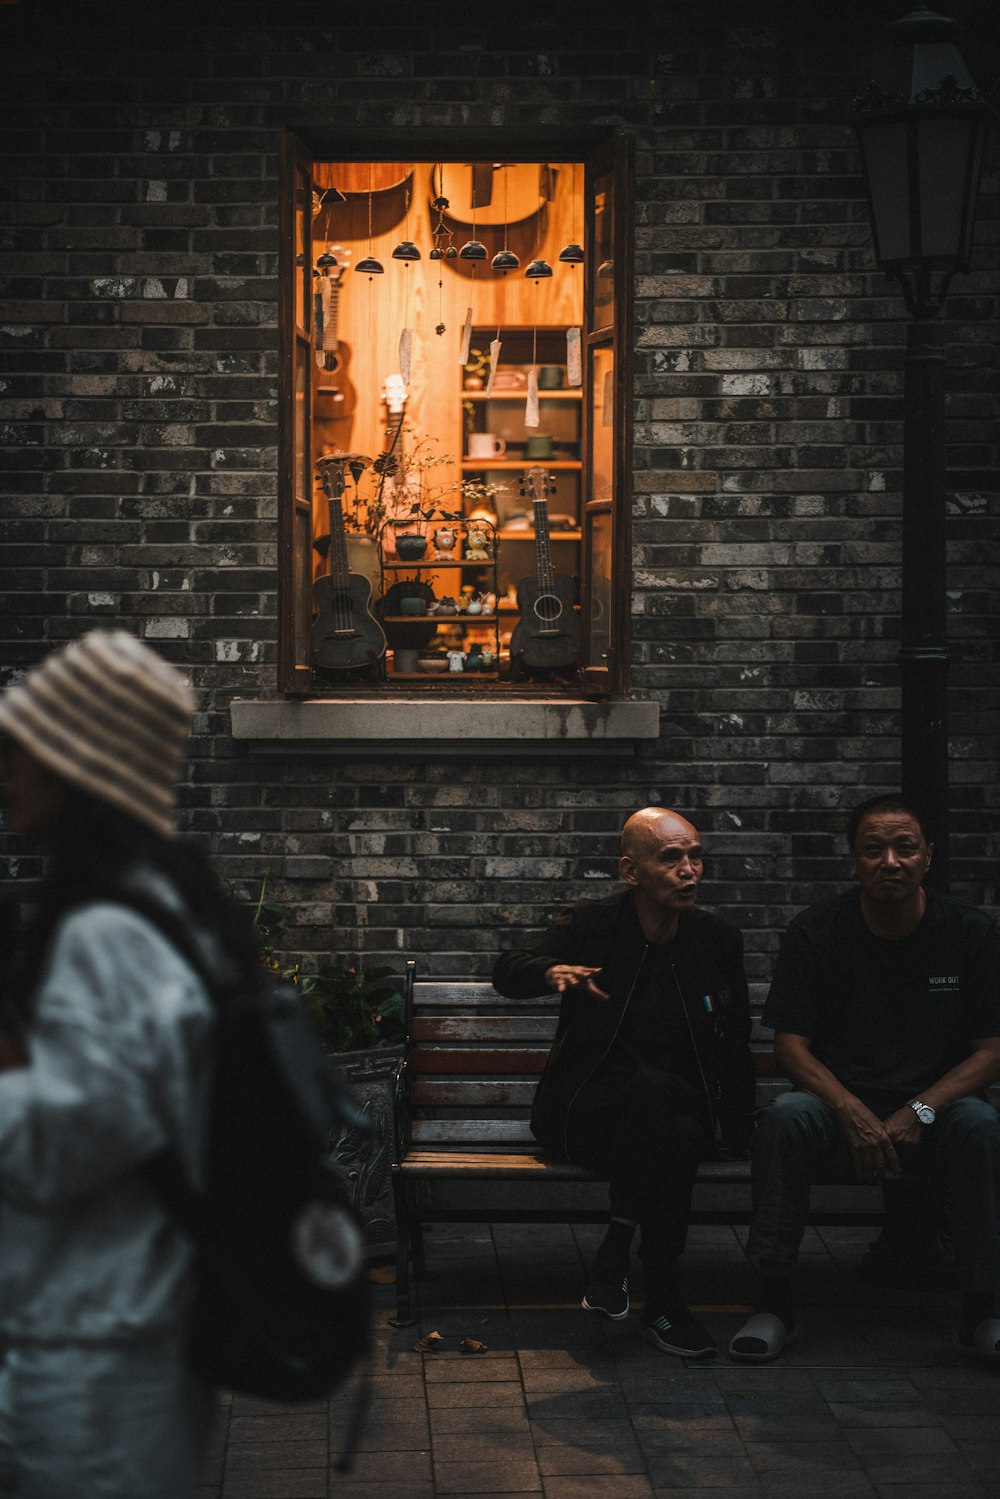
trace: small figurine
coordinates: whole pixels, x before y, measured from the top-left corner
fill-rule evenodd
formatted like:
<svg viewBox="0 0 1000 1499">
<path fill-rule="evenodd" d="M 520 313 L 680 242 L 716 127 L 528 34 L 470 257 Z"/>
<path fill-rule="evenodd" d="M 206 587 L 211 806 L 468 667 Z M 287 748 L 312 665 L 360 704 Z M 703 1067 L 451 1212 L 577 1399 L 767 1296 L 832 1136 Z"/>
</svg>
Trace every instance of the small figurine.
<svg viewBox="0 0 1000 1499">
<path fill-rule="evenodd" d="M 466 653 L 460 649 L 449 649 L 446 653 L 449 664 L 449 671 L 452 673 L 461 673 L 465 667 Z"/>
<path fill-rule="evenodd" d="M 434 533 L 435 554 L 436 560 L 450 561 L 457 542 L 457 534 L 451 526 L 442 526 Z"/>
<path fill-rule="evenodd" d="M 484 658 L 482 645 L 476 642 L 471 645 L 465 658 L 464 669 L 467 672 L 481 671 L 484 666 Z"/>
<path fill-rule="evenodd" d="M 451 596 L 444 596 L 438 602 L 435 612 L 439 615 L 456 615 L 458 612 L 458 607 L 455 599 Z"/>
<path fill-rule="evenodd" d="M 490 531 L 485 525 L 470 522 L 466 537 L 465 559 L 469 561 L 492 561 L 492 553 Z"/>
<path fill-rule="evenodd" d="M 468 600 L 467 607 L 467 612 L 471 615 L 480 615 L 483 611 L 483 603 L 479 594 L 475 594 Z"/>
<path fill-rule="evenodd" d="M 492 592 L 487 592 L 482 599 L 482 611 L 483 615 L 493 615 L 496 609 L 497 599 L 496 594 Z"/>
</svg>

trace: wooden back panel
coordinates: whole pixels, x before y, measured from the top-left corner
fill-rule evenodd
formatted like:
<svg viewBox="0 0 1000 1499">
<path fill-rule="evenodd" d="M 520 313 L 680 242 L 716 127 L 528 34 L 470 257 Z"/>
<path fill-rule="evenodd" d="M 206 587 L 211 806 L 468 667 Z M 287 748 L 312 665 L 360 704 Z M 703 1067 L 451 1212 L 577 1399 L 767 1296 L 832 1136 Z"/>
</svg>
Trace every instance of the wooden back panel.
<svg viewBox="0 0 1000 1499">
<path fill-rule="evenodd" d="M 485 982 L 413 981 L 411 990 L 408 1053 L 412 1143 L 417 1144 L 495 1144 L 499 1151 L 534 1145 L 527 1120 L 531 1102 L 556 1030 L 560 996 L 550 993 L 527 1000 L 509 1000 Z M 775 1077 L 769 1032 L 758 1022 L 763 992 L 755 995 L 753 1048 L 759 1078 Z M 775 1091 L 764 1084 L 763 1094 Z"/>
</svg>

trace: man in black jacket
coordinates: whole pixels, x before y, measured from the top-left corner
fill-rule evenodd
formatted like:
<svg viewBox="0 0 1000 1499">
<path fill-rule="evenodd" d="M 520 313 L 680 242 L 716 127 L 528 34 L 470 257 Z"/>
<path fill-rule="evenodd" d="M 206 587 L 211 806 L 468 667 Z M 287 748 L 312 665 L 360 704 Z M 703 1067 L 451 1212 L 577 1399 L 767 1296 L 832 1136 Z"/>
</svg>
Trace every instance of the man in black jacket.
<svg viewBox="0 0 1000 1499">
<path fill-rule="evenodd" d="M 746 1151 L 753 1124 L 755 1081 L 749 1048 L 750 1018 L 741 933 L 731 925 L 694 907 L 704 864 L 698 830 L 675 812 L 651 806 L 630 816 L 623 831 L 620 870 L 628 888 L 604 900 L 579 902 L 563 911 L 531 945 L 501 955 L 493 971 L 494 986 L 508 997 L 532 997 L 547 988 L 562 993 L 557 1033 L 532 1106 L 532 1131 L 547 1151 L 609 1176 L 611 1221 L 586 1287 L 582 1307 L 620 1321 L 628 1315 L 629 1250 L 638 1224 L 647 1291 L 640 1335 L 667 1353 L 690 1357 L 714 1353 L 713 1340 L 685 1305 L 678 1284 L 678 1261 L 686 1240 L 692 1190 L 700 1158 L 717 1139 L 733 1154 Z"/>
</svg>

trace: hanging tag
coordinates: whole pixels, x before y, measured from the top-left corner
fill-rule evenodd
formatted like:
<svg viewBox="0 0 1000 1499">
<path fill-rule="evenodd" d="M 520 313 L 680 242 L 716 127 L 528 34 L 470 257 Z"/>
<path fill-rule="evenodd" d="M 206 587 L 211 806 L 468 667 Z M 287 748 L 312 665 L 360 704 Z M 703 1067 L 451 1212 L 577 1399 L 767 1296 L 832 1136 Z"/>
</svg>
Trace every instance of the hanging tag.
<svg viewBox="0 0 1000 1499">
<path fill-rule="evenodd" d="M 567 386 L 576 387 L 582 386 L 581 331 L 579 327 L 575 326 L 567 329 L 566 338 L 567 376 Z"/>
<path fill-rule="evenodd" d="M 496 338 L 490 342 L 490 364 L 487 382 L 485 389 L 485 395 L 488 396 L 492 393 L 495 376 L 502 344 L 500 339 Z"/>
<path fill-rule="evenodd" d="M 471 341 L 472 319 L 472 307 L 467 310 L 462 336 L 459 357 L 459 363 L 463 365 L 467 364 L 469 360 Z"/>
<path fill-rule="evenodd" d="M 539 427 L 538 376 L 537 366 L 531 366 L 528 375 L 528 383 L 524 422 L 525 427 Z"/>
<path fill-rule="evenodd" d="M 408 386 L 410 382 L 410 374 L 412 343 L 412 329 L 403 327 L 399 341 L 399 354 L 400 372 L 403 385 Z"/>
<path fill-rule="evenodd" d="M 613 426 L 614 410 L 614 395 L 613 370 L 606 370 L 602 396 L 602 426 L 609 427 Z"/>
</svg>

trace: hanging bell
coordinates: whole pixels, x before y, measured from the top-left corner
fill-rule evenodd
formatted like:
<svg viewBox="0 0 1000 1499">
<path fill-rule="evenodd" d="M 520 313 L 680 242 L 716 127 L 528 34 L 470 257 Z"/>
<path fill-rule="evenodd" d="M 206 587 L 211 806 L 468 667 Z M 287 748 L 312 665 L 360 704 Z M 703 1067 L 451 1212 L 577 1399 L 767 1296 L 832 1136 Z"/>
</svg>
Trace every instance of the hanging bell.
<svg viewBox="0 0 1000 1499">
<path fill-rule="evenodd" d="M 491 262 L 492 269 L 505 272 L 518 268 L 520 263 L 517 255 L 505 247 L 495 255 Z"/>
<path fill-rule="evenodd" d="M 346 202 L 346 196 L 334 186 L 327 187 L 329 188 L 319 190 L 318 195 L 320 203 L 323 207 L 328 207 L 334 204 Z"/>
<path fill-rule="evenodd" d="M 370 256 L 361 260 L 355 267 L 356 271 L 367 274 L 370 276 L 384 273 L 384 268 L 381 262 Z"/>
<path fill-rule="evenodd" d="M 454 245 L 449 245 L 445 253 L 445 258 L 449 260 L 453 260 L 458 257 L 458 252 Z"/>
<path fill-rule="evenodd" d="M 436 244 L 429 253 L 429 259 L 433 261 L 444 259 L 444 253 Z"/>
<path fill-rule="evenodd" d="M 558 258 L 561 263 L 579 264 L 583 263 L 585 258 L 583 249 L 580 245 L 574 242 L 566 245 L 559 254 Z"/>
<path fill-rule="evenodd" d="M 339 265 L 337 258 L 329 249 L 318 257 L 316 262 L 317 266 L 324 269 L 330 267 L 335 267 Z"/>
<path fill-rule="evenodd" d="M 395 247 L 392 252 L 391 258 L 395 260 L 406 261 L 415 261 L 421 259 L 421 254 L 419 249 L 412 241 L 404 240 Z"/>
<path fill-rule="evenodd" d="M 552 270 L 550 265 L 543 259 L 533 259 L 525 270 L 525 277 L 529 279 L 534 279 L 552 277 Z"/>
<path fill-rule="evenodd" d="M 463 245 L 458 253 L 458 257 L 464 260 L 475 261 L 481 261 L 486 259 L 488 254 L 486 246 L 478 240 L 470 240 Z"/>
</svg>

